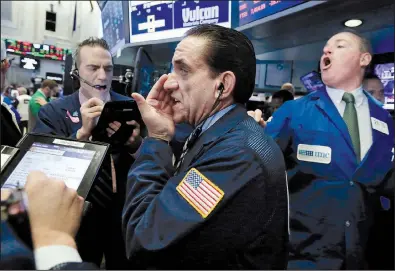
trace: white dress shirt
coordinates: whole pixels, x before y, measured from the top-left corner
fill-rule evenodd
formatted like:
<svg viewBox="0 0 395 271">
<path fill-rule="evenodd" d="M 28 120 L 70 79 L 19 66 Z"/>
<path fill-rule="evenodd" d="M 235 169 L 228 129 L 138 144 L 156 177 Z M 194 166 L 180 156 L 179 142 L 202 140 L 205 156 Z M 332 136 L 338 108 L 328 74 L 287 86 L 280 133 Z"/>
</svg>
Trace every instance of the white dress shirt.
<svg viewBox="0 0 395 271">
<path fill-rule="evenodd" d="M 361 160 L 364 158 L 371 146 L 373 141 L 372 134 L 372 130 L 368 100 L 366 96 L 363 91 L 362 86 L 351 92 L 355 99 L 355 105 L 357 114 L 359 131 L 360 143 L 361 151 L 360 149 L 361 156 Z M 331 88 L 327 86 L 326 89 L 329 96 L 333 102 L 342 118 L 345 110 L 346 104 L 342 99 L 345 91 L 344 90 Z"/>
<path fill-rule="evenodd" d="M 78 252 L 75 248 L 67 246 L 57 245 L 52 245 L 50 246 L 46 246 L 39 248 L 34 251 L 35 262 L 36 266 L 36 270 L 48 270 L 59 264 L 73 262 L 83 262 Z"/>
</svg>

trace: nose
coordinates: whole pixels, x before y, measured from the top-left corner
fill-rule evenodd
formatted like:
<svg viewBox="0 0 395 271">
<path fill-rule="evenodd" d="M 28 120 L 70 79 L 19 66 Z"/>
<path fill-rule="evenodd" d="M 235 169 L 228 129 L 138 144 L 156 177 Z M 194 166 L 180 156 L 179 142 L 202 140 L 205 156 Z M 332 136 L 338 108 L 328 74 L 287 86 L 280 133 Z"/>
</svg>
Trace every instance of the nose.
<svg viewBox="0 0 395 271">
<path fill-rule="evenodd" d="M 331 54 L 332 52 L 332 50 L 330 46 L 329 45 L 325 45 L 325 47 L 323 49 L 323 53 L 326 54 Z"/>
<path fill-rule="evenodd" d="M 101 69 L 98 69 L 98 74 L 97 79 L 103 81 L 105 81 L 107 79 L 107 75 L 105 70 L 103 68 L 99 68 Z"/>
<path fill-rule="evenodd" d="M 174 91 L 178 89 L 179 87 L 178 82 L 175 78 L 175 75 L 171 73 L 167 75 L 169 76 L 168 77 L 164 85 L 164 89 L 168 91 Z"/>
</svg>

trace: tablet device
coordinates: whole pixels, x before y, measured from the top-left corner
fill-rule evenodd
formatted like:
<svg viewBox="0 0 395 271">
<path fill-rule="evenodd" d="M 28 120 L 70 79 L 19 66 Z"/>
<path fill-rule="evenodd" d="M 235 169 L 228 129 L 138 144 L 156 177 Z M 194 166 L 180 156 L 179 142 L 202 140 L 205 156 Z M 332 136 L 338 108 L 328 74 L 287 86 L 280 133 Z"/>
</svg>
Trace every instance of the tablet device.
<svg viewBox="0 0 395 271">
<path fill-rule="evenodd" d="M 0 177 L 0 181 L 3 188 L 15 189 L 18 185 L 24 187 L 28 174 L 32 171 L 41 171 L 50 177 L 63 180 L 68 187 L 75 189 L 80 196 L 87 198 L 89 192 L 109 149 L 109 145 L 104 143 L 76 141 L 72 139 L 57 137 L 50 135 L 28 133 L 22 138 L 17 147 L 19 151 L 2 171 Z"/>
<path fill-rule="evenodd" d="M 104 106 L 103 110 L 96 126 L 92 132 L 92 140 L 101 142 L 105 142 L 114 145 L 121 145 L 125 144 L 132 134 L 135 126 L 131 125 L 127 125 L 126 122 L 134 120 L 142 126 L 142 118 L 138 108 L 137 103 L 133 100 L 126 101 L 115 101 L 107 102 Z M 120 129 L 110 137 L 108 137 L 106 129 L 109 127 L 109 123 L 113 122 L 118 121 L 122 125 Z"/>
</svg>

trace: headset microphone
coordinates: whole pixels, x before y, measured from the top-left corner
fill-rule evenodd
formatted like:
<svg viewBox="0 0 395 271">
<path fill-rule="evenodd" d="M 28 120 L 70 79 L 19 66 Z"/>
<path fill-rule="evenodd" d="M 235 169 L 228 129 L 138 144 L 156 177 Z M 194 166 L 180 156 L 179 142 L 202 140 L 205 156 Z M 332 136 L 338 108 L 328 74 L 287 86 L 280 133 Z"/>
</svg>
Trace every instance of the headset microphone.
<svg viewBox="0 0 395 271">
<path fill-rule="evenodd" d="M 97 87 L 96 87 L 92 84 L 86 80 L 79 76 L 78 71 L 74 70 L 75 71 L 70 72 L 70 75 L 72 79 L 76 79 L 74 77 L 78 78 L 80 80 L 89 86 L 93 87 L 91 88 L 96 88 L 97 90 Z"/>
</svg>

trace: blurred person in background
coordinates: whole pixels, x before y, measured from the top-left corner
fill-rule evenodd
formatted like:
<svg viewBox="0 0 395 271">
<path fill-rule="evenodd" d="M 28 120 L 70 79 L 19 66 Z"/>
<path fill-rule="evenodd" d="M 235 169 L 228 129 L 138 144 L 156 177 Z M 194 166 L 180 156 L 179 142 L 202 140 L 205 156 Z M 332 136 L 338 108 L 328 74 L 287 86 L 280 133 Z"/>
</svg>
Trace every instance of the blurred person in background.
<svg viewBox="0 0 395 271">
<path fill-rule="evenodd" d="M 48 103 L 49 103 L 51 99 L 50 98 L 57 88 L 57 84 L 55 81 L 51 80 L 44 80 L 41 85 L 41 88 L 36 91 L 32 96 L 31 100 L 29 102 L 29 116 L 28 131 L 31 132 L 34 128 L 36 125 L 37 120 L 40 109 Z"/>
<path fill-rule="evenodd" d="M 10 105 L 5 102 L 4 101 L 3 91 L 5 86 L 6 78 L 6 73 L 10 66 L 10 62 L 7 58 L 6 52 L 6 48 L 5 44 L 3 40 L 1 40 L 1 90 L 1 131 L 0 129 L 1 137 L 1 145 L 6 145 L 14 147 L 21 138 L 22 136 L 15 114 Z"/>
<path fill-rule="evenodd" d="M 369 75 L 366 75 L 363 82 L 363 86 L 364 90 L 368 92 L 378 101 L 383 104 L 385 103 L 384 88 L 384 86 L 382 82 L 376 75 L 372 74 L 367 74 Z"/>
<path fill-rule="evenodd" d="M 17 108 L 21 116 L 21 122 L 20 124 L 21 132 L 24 133 L 24 128 L 28 129 L 29 111 L 29 103 L 32 97 L 31 96 L 27 94 L 27 89 L 24 87 L 19 87 L 18 89 L 19 95 L 17 98 L 19 102 L 18 107 L 19 108 Z"/>
<path fill-rule="evenodd" d="M 281 88 L 281 90 L 286 90 L 290 92 L 294 97 L 295 95 L 295 89 L 293 85 L 294 84 L 292 84 L 288 82 L 289 83 L 284 83 Z"/>
<path fill-rule="evenodd" d="M 37 117 L 39 111 L 40 111 L 41 107 L 50 102 L 50 99 L 53 94 L 56 93 L 57 89 L 58 86 L 56 82 L 52 80 L 44 80 L 42 84 L 40 89 L 37 90 L 31 98 L 30 102 L 29 103 L 29 108 L 31 112 L 34 117 Z"/>
</svg>

